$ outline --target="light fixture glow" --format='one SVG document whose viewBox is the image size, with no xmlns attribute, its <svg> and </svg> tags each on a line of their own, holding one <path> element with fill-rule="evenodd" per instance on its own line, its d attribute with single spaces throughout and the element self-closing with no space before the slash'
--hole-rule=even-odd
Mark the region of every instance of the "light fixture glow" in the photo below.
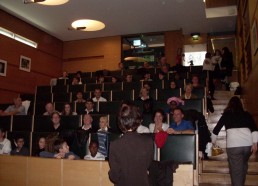
<svg viewBox="0 0 258 186">
<path fill-rule="evenodd" d="M 200 34 L 201 33 L 192 33 L 191 35 L 193 40 L 197 40 L 195 41 L 199 40 Z"/>
<path fill-rule="evenodd" d="M 12 32 L 8 30 L 1 27 L 0 28 L 0 34 L 3 35 L 4 35 L 15 40 L 25 44 L 34 48 L 38 48 L 37 47 L 38 44 L 35 42 L 19 35 Z"/>
<path fill-rule="evenodd" d="M 80 19 L 82 20 L 77 20 L 72 23 L 71 25 L 75 30 L 86 31 L 97 31 L 105 28 L 105 24 L 99 21 L 95 20 L 85 19 Z"/>
<path fill-rule="evenodd" d="M 52 6 L 61 5 L 66 3 L 70 0 L 24 0 L 24 4 L 35 3 L 37 3 L 43 5 L 47 5 Z"/>
</svg>

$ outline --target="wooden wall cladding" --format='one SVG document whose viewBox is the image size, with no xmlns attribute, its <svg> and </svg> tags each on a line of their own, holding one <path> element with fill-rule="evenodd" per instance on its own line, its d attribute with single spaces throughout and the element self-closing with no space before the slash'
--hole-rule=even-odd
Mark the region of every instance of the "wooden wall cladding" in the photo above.
<svg viewBox="0 0 258 186">
<path fill-rule="evenodd" d="M 30 25 L 19 19 L 1 10 L 0 11 L 0 26 L 22 36 L 32 40 L 38 43 L 38 48 L 36 49 L 31 47 L 12 39 L 2 35 L 0 35 L 1 48 L 0 53 L 0 59 L 7 61 L 7 72 L 6 77 L 0 76 L 0 103 L 8 103 L 12 102 L 14 96 L 16 96 L 20 93 L 34 93 L 36 85 L 48 85 L 51 78 L 60 76 L 62 69 L 62 50 L 63 42 Z M 21 71 L 19 68 L 21 55 L 31 58 L 31 72 Z"/>
<path fill-rule="evenodd" d="M 179 48 L 183 49 L 184 42 L 183 39 L 183 35 L 182 30 L 178 30 L 176 31 L 172 31 L 166 32 L 164 33 L 165 49 L 165 55 L 167 59 L 167 62 L 172 66 L 174 66 L 176 63 L 176 59 L 178 47 Z"/>
<path fill-rule="evenodd" d="M 84 71 L 88 71 L 92 72 L 100 69 L 115 70 L 118 68 L 118 64 L 121 60 L 121 36 L 115 36 L 113 37 L 109 37 L 92 39 L 73 41 L 64 42 L 63 53 L 63 70 L 70 72 L 75 72 L 79 70 Z"/>
</svg>

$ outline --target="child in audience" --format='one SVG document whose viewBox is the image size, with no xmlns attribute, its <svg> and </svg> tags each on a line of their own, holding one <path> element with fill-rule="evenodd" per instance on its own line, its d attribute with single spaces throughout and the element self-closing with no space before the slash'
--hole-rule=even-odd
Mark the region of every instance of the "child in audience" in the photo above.
<svg viewBox="0 0 258 186">
<path fill-rule="evenodd" d="M 11 151 L 11 155 L 16 155 L 25 156 L 29 156 L 30 154 L 29 150 L 25 147 L 24 146 L 24 137 L 17 137 L 15 141 L 16 148 L 15 149 Z"/>
<path fill-rule="evenodd" d="M 35 156 L 41 156 L 39 154 L 41 153 L 39 152 L 45 151 L 46 142 L 46 138 L 44 137 L 40 137 L 38 140 L 38 145 L 36 151 L 34 155 Z"/>
<path fill-rule="evenodd" d="M 66 116 L 77 115 L 77 113 L 76 112 L 72 112 L 71 107 L 72 106 L 68 103 L 65 103 L 64 106 L 63 110 L 61 114 L 61 115 Z"/>
<path fill-rule="evenodd" d="M 5 139 L 6 130 L 5 132 L 4 128 L 0 127 L 0 155 L 3 154 L 10 154 L 11 150 L 11 143 L 6 137 Z"/>
<path fill-rule="evenodd" d="M 100 129 L 99 129 L 97 133 L 99 145 L 98 153 L 99 152 L 105 156 L 106 158 L 108 153 L 107 150 L 107 145 L 108 133 L 111 132 L 110 127 L 109 129 L 109 124 L 108 117 L 104 116 L 102 117 L 100 117 L 99 126 Z"/>
<path fill-rule="evenodd" d="M 101 128 L 97 131 L 100 131 L 109 132 L 109 128 L 110 130 L 109 125 L 108 117 L 104 116 L 102 117 L 100 117 L 99 124 L 99 128 Z"/>
<path fill-rule="evenodd" d="M 83 98 L 83 92 L 82 91 L 78 91 L 76 94 L 76 98 L 78 98 L 74 101 L 77 103 L 83 103 L 87 101 L 84 99 Z"/>
<path fill-rule="evenodd" d="M 44 151 L 40 153 L 40 156 L 46 158 L 52 158 L 63 159 L 76 160 L 80 159 L 77 155 L 70 151 L 69 152 L 69 147 L 67 143 L 67 142 L 62 139 L 57 138 L 52 144 L 48 144 L 53 147 L 48 149 L 53 151 Z"/>
<path fill-rule="evenodd" d="M 86 160 L 105 160 L 105 156 L 103 155 L 99 152 L 98 151 L 99 147 L 99 143 L 96 141 L 91 141 L 89 147 L 89 149 L 90 153 L 83 158 Z"/>
</svg>

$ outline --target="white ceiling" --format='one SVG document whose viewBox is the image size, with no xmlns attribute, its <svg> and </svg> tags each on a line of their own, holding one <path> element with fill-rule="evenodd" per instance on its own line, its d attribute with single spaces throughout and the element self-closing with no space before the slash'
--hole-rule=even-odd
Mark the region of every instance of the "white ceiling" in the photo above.
<svg viewBox="0 0 258 186">
<path fill-rule="evenodd" d="M 45 6 L 37 4 L 23 4 L 23 0 L 0 0 L 0 8 L 10 13 L 60 39 L 66 41 L 111 36 L 120 35 L 137 34 L 151 32 L 157 32 L 182 29 L 184 34 L 189 34 L 193 32 L 207 33 L 224 32 L 228 32 L 235 31 L 236 23 L 236 16 L 213 18 L 207 19 L 205 12 L 205 5 L 202 0 L 71 0 L 66 4 L 59 6 Z M 79 19 L 95 19 L 103 22 L 107 25 L 104 30 L 93 32 L 69 31 L 68 29 L 73 21 Z"/>
</svg>

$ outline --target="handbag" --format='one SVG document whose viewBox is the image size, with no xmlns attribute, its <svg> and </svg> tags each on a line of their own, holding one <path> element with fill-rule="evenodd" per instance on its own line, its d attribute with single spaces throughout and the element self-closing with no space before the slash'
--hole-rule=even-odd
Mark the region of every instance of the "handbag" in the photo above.
<svg viewBox="0 0 258 186">
<path fill-rule="evenodd" d="M 219 146 L 215 146 L 213 147 L 212 148 L 212 156 L 217 156 L 224 153 L 224 152 Z"/>
</svg>

